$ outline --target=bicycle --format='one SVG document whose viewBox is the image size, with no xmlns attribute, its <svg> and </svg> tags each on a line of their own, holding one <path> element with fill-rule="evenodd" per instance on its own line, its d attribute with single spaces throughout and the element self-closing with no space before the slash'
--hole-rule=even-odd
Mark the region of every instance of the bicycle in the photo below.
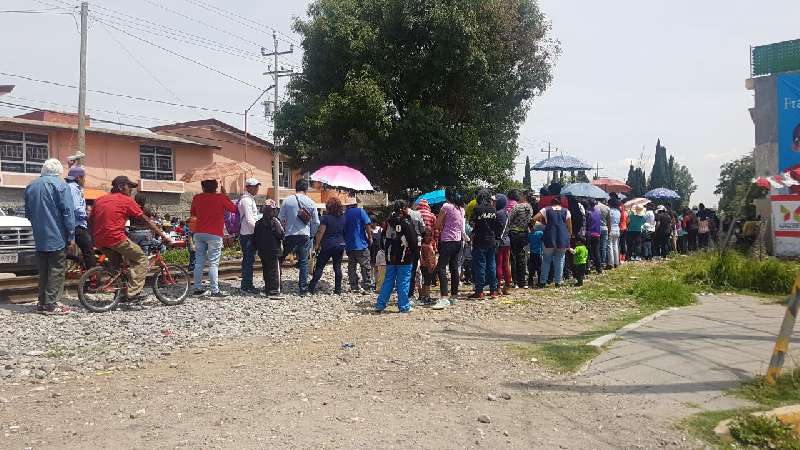
<svg viewBox="0 0 800 450">
<path fill-rule="evenodd" d="M 119 270 L 114 270 L 109 263 L 95 267 L 83 273 L 78 284 L 78 295 L 80 303 L 88 310 L 92 312 L 106 312 L 115 308 L 126 294 L 130 277 L 130 273 L 127 264 L 123 264 Z M 148 277 L 152 279 L 152 288 L 155 295 L 162 304 L 169 306 L 173 306 L 183 303 L 188 295 L 191 283 L 191 279 L 188 272 L 182 267 L 172 264 L 167 264 L 162 258 L 160 250 L 161 243 L 144 245 L 145 252 L 148 256 Z"/>
</svg>

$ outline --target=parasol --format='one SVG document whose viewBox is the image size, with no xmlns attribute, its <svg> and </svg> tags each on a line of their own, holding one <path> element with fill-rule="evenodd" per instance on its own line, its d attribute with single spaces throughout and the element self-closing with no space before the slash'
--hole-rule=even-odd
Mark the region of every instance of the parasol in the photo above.
<svg viewBox="0 0 800 450">
<path fill-rule="evenodd" d="M 593 166 L 575 157 L 560 155 L 562 156 L 555 156 L 539 162 L 534 165 L 530 170 L 543 171 L 554 171 L 558 170 L 561 171 L 588 170 L 593 169 Z"/>
<path fill-rule="evenodd" d="M 598 187 L 590 183 L 572 183 L 561 189 L 561 194 L 576 197 L 582 197 L 600 199 L 609 199 L 609 194 Z"/>
<path fill-rule="evenodd" d="M 592 181 L 591 184 L 599 187 L 605 191 L 611 193 L 611 192 L 622 193 L 627 193 L 631 191 L 631 187 L 624 182 L 620 180 L 609 178 L 599 178 Z"/>
<path fill-rule="evenodd" d="M 324 166 L 311 175 L 311 180 L 319 182 L 329 186 L 359 191 L 374 191 L 373 187 L 367 178 L 359 171 L 347 166 Z"/>
<path fill-rule="evenodd" d="M 428 201 L 429 205 L 433 206 L 434 205 L 446 203 L 445 190 L 437 190 L 435 191 L 429 192 L 418 197 L 415 201 L 415 205 L 418 205 L 423 199 Z"/>
<path fill-rule="evenodd" d="M 245 162 L 214 162 L 206 166 L 189 170 L 182 176 L 180 181 L 189 183 L 207 180 L 221 180 L 231 176 L 237 176 L 243 174 L 252 175 L 257 168 Z"/>
<path fill-rule="evenodd" d="M 645 197 L 651 200 L 676 200 L 680 199 L 680 195 L 674 191 L 664 188 L 658 188 L 650 191 L 645 194 Z"/>
<path fill-rule="evenodd" d="M 639 205 L 644 206 L 652 202 L 646 198 L 636 198 L 628 201 L 624 204 L 625 208 L 628 209 L 632 208 L 635 206 Z"/>
</svg>

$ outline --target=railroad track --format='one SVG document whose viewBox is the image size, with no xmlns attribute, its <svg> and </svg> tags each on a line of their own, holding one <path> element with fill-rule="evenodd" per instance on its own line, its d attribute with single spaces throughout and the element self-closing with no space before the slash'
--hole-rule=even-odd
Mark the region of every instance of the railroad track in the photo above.
<svg viewBox="0 0 800 450">
<path fill-rule="evenodd" d="M 38 295 L 38 275 L 32 276 L 20 276 L 12 278 L 0 279 L 0 302 L 21 303 L 26 303 L 35 301 Z M 221 262 L 219 269 L 219 279 L 232 279 L 241 276 L 241 261 Z M 67 278 L 65 285 L 65 291 L 75 294 L 78 283 L 78 279 L 73 279 Z M 254 266 L 254 272 L 261 269 L 261 264 L 257 262 Z"/>
</svg>

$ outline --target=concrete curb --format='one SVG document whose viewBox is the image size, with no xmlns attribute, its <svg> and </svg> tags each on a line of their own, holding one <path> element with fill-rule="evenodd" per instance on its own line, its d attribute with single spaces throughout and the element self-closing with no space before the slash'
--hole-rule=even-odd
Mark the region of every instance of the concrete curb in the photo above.
<svg viewBox="0 0 800 450">
<path fill-rule="evenodd" d="M 611 341 L 654 320 L 659 317 L 673 311 L 674 311 L 680 308 L 672 308 L 662 310 L 641 319 L 640 320 L 625 326 L 613 333 L 602 336 L 588 343 L 587 345 L 599 348 L 603 347 Z"/>
</svg>

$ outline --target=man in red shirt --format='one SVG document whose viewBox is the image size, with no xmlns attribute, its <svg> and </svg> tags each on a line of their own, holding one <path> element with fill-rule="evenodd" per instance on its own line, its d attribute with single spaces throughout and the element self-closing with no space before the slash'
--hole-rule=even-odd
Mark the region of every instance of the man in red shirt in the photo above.
<svg viewBox="0 0 800 450">
<path fill-rule="evenodd" d="M 121 267 L 123 259 L 128 265 L 131 275 L 127 293 L 128 301 L 137 301 L 141 300 L 147 272 L 147 257 L 139 246 L 131 241 L 125 233 L 125 225 L 128 220 L 144 217 L 141 207 L 131 198 L 132 189 L 138 185 L 125 176 L 118 176 L 113 180 L 111 193 L 96 200 L 91 214 L 90 221 L 94 243 L 109 259 L 115 268 Z M 160 228 L 148 220 L 143 221 L 153 231 L 154 235 L 160 235 L 165 245 L 171 245 L 172 241 Z"/>
</svg>

